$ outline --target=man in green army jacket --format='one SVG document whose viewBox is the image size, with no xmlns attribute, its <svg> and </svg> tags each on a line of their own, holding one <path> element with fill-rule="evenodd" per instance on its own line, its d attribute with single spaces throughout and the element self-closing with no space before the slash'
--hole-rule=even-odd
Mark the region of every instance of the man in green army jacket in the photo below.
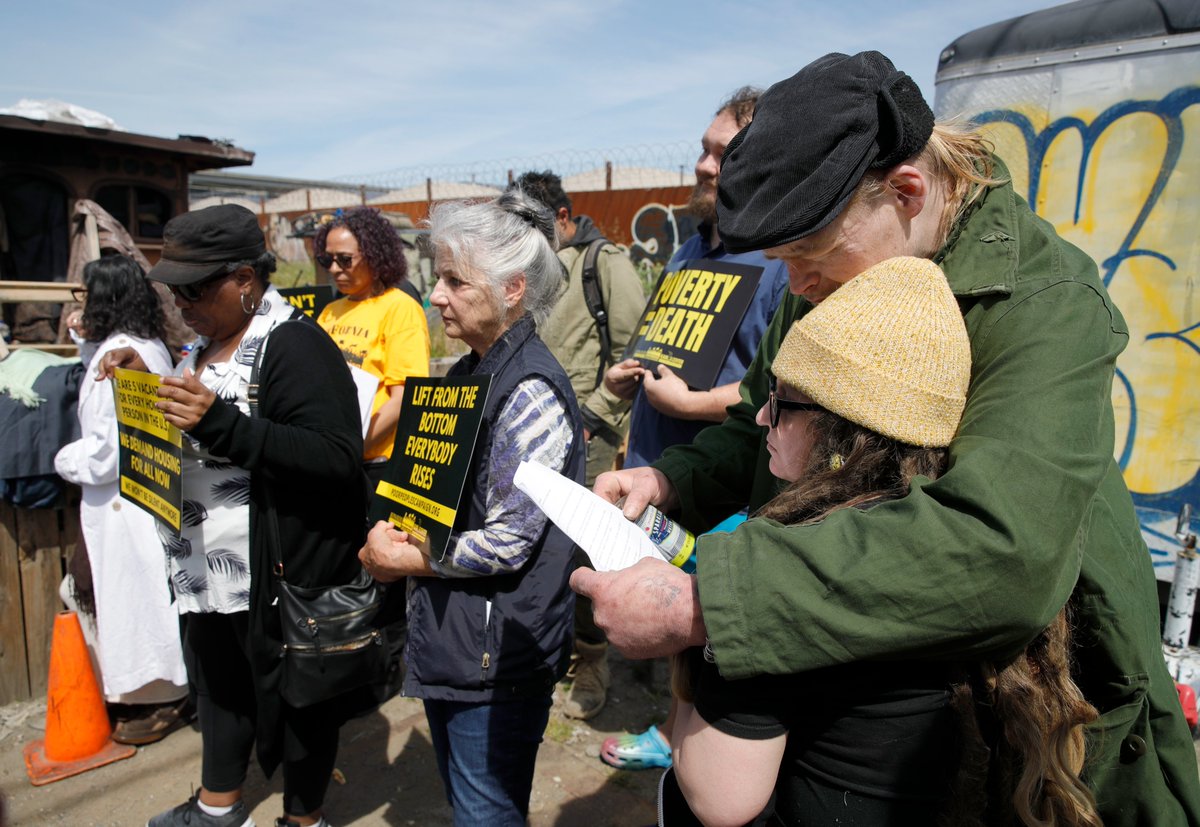
<svg viewBox="0 0 1200 827">
<path fill-rule="evenodd" d="M 1074 608 L 1077 683 L 1102 716 L 1090 729 L 1084 774 L 1107 826 L 1200 824 L 1200 784 L 1193 746 L 1160 649 L 1156 585 L 1128 492 L 1115 462 L 1111 385 L 1116 358 L 1128 342 L 1127 328 L 1100 281 L 1094 263 L 1033 213 L 1008 182 L 1007 170 L 977 134 L 965 126 L 937 124 L 914 82 L 877 51 L 852 56 L 829 54 L 764 93 L 751 124 L 728 145 L 721 171 L 719 210 L 723 240 L 731 250 L 761 249 L 789 267 L 790 288 L 740 388 L 742 398 L 723 425 L 709 428 L 691 445 L 670 450 L 655 466 L 600 476 L 595 489 L 634 517 L 651 501 L 699 532 L 747 504 L 752 513 L 778 491 L 756 412 L 767 399 L 771 361 L 790 325 L 849 278 L 896 254 L 925 256 L 941 265 L 960 303 L 972 343 L 973 369 L 966 410 L 950 451 L 950 470 L 934 483 L 914 484 L 910 496 L 865 510 L 844 509 L 817 525 L 785 527 L 763 518 L 699 540 L 697 577 L 651 559 L 618 573 L 575 572 L 571 585 L 594 600 L 596 619 L 614 645 L 634 657 L 652 657 L 702 645 L 726 678 L 796 673 L 859 660 L 1003 661 L 1018 654 L 1071 598 Z"/>
</svg>

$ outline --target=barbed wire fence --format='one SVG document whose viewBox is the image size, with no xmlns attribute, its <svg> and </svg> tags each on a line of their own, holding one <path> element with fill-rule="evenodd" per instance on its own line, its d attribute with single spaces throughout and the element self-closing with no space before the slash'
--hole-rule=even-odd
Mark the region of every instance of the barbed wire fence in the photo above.
<svg viewBox="0 0 1200 827">
<path fill-rule="evenodd" d="M 551 170 L 562 178 L 564 188 L 569 194 L 600 193 L 628 190 L 660 190 L 694 185 L 695 142 L 683 141 L 591 149 L 574 149 L 459 163 L 411 165 L 369 173 L 343 175 L 325 179 L 262 178 L 222 172 L 193 175 L 191 186 L 191 209 L 196 209 L 218 203 L 238 203 L 266 217 L 266 228 L 272 249 L 281 260 L 311 269 L 310 256 L 295 221 L 316 211 L 341 209 L 363 204 L 384 206 L 460 198 L 489 197 L 503 190 L 511 181 L 527 171 Z M 649 204 L 663 214 L 651 216 L 646 231 L 653 234 L 656 227 L 675 239 L 691 227 L 676 226 L 677 218 L 661 205 Z M 670 252 L 666 246 L 660 255 L 641 260 L 635 256 L 635 263 L 647 269 L 643 276 L 651 284 Z M 594 218 L 602 219 L 607 205 L 614 203 L 591 204 Z M 292 283 L 309 274 L 307 270 L 293 275 Z M 652 202 L 664 196 L 649 196 Z"/>
<path fill-rule="evenodd" d="M 623 189 L 641 187 L 689 185 L 694 181 L 692 172 L 696 154 L 695 143 L 690 140 L 656 144 L 641 144 L 615 148 L 568 150 L 452 164 L 406 166 L 370 173 L 339 176 L 331 180 L 340 185 L 365 187 L 373 191 L 399 191 L 427 186 L 431 182 L 502 190 L 515 177 L 528 170 L 550 170 L 562 177 L 567 190 L 593 189 Z"/>
</svg>

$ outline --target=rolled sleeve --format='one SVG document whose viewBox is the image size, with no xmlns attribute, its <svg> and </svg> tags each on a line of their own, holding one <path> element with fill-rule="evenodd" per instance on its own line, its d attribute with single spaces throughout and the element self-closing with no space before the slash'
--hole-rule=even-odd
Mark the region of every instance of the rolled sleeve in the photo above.
<svg viewBox="0 0 1200 827">
<path fill-rule="evenodd" d="M 1005 657 L 1019 651 L 1050 621 L 1067 599 L 1079 575 L 1090 506 L 1112 468 L 1111 382 L 1116 357 L 1125 344 L 1123 324 L 1093 287 L 1070 280 L 1044 285 L 973 333 L 974 368 L 966 410 L 950 452 L 950 470 L 934 483 L 918 478 L 908 496 L 865 511 L 845 510 L 811 526 L 789 526 L 754 518 L 730 534 L 705 537 L 699 545 L 699 588 L 710 637 L 723 676 L 795 672 L 862 659 Z"/>
<path fill-rule="evenodd" d="M 535 377 L 522 381 L 504 403 L 495 422 L 487 475 L 486 514 L 483 527 L 452 535 L 448 552 L 441 562 L 431 562 L 432 569 L 441 577 L 479 577 L 519 570 L 527 561 L 545 527 L 546 517 L 528 497 L 512 483 L 520 461 L 535 462 L 562 472 L 574 437 L 566 406 L 546 380 Z"/>
</svg>

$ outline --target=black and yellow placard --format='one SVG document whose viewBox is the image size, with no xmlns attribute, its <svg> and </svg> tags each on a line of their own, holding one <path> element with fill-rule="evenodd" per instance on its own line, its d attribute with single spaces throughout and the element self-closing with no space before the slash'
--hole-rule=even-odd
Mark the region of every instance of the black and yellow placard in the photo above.
<svg viewBox="0 0 1200 827">
<path fill-rule="evenodd" d="M 653 371 L 659 363 L 670 368 L 694 389 L 709 390 L 714 386 L 731 342 L 754 295 L 763 271 L 761 267 L 730 262 L 697 259 L 685 262 L 679 269 L 664 273 L 659 280 L 640 322 L 637 334 L 626 349 L 625 358 L 636 358 Z"/>
<path fill-rule="evenodd" d="M 122 497 L 134 503 L 176 530 L 180 531 L 181 487 L 181 435 L 179 430 L 165 420 L 161 412 L 153 406 L 161 399 L 156 395 L 162 379 L 158 375 L 136 371 L 117 369 L 114 375 L 113 384 L 118 426 L 119 452 L 119 490 Z"/>
<path fill-rule="evenodd" d="M 305 286 L 282 288 L 277 288 L 279 293 L 294 307 L 299 309 L 314 320 L 319 316 L 323 308 L 334 299 L 334 288 L 330 285 L 310 285 Z"/>
<path fill-rule="evenodd" d="M 440 561 L 444 556 L 455 520 L 481 422 L 492 377 L 485 375 L 453 378 L 410 378 L 406 381 L 401 411 L 391 460 L 372 500 L 370 521 L 387 520 L 410 535 L 410 541 L 433 559 Z"/>
</svg>

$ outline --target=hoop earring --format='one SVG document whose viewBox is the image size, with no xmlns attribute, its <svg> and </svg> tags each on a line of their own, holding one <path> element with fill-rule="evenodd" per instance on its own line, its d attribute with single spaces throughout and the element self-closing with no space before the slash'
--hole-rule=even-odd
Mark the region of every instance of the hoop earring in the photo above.
<svg viewBox="0 0 1200 827">
<path fill-rule="evenodd" d="M 254 315 L 258 307 L 258 302 L 251 297 L 249 293 L 241 293 L 240 296 L 241 307 L 245 315 L 249 316 Z M 247 308 L 247 299 L 250 298 L 250 306 Z"/>
</svg>

